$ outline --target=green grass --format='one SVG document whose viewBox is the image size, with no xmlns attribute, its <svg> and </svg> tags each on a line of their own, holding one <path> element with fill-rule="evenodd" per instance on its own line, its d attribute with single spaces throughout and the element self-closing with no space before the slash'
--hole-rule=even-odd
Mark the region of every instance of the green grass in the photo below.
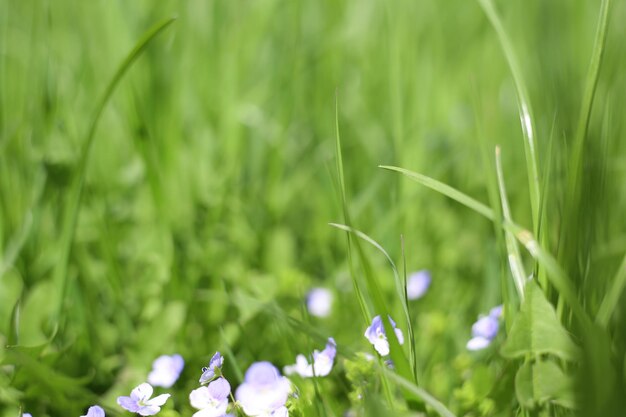
<svg viewBox="0 0 626 417">
<path fill-rule="evenodd" d="M 623 292 L 626 282 L 626 117 L 626 45 L 626 3 L 618 1 L 362 1 L 194 0 L 188 1 L 0 1 L 0 416 L 17 416 L 20 409 L 35 416 L 84 415 L 88 405 L 101 404 L 111 416 L 124 414 L 114 401 L 144 380 L 157 355 L 180 352 L 187 364 L 162 415 L 173 417 L 193 414 L 187 397 L 214 351 L 225 354 L 224 374 L 235 388 L 251 362 L 268 359 L 280 368 L 293 363 L 297 354 L 322 348 L 329 335 L 337 339 L 339 355 L 331 375 L 311 381 L 294 377 L 300 398 L 293 401 L 292 415 L 339 417 L 352 408 L 358 415 L 527 416 L 621 416 L 626 405 L 626 313 Z M 367 363 L 358 352 L 376 353 L 362 335 L 374 315 L 390 313 L 408 340 L 403 347 L 392 341 L 393 373 L 381 362 Z M 465 348 L 475 318 L 504 301 L 506 314 L 499 334 L 490 347 L 474 354 Z M 323 285 L 336 293 L 330 318 L 309 317 L 302 303 L 307 291 Z M 430 269 L 434 281 L 425 297 L 416 301 L 406 300 L 406 274 L 419 269 Z M 579 353 L 575 359 L 550 348 L 549 334 L 567 335 Z M 525 276 L 533 274 L 541 290 L 526 298 Z"/>
</svg>

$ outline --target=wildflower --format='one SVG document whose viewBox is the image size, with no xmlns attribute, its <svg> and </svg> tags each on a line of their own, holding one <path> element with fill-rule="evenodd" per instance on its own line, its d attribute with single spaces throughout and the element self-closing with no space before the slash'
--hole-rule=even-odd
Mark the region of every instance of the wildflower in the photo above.
<svg viewBox="0 0 626 417">
<path fill-rule="evenodd" d="M 22 417 L 31 417 L 33 416 L 29 413 L 24 413 L 23 412 Z"/>
<path fill-rule="evenodd" d="M 431 276 L 428 270 L 421 270 L 411 274 L 408 278 L 407 283 L 407 296 L 409 300 L 415 300 L 420 298 L 424 296 L 428 289 L 430 285 L 431 281 Z"/>
<path fill-rule="evenodd" d="M 161 408 L 170 396 L 170 394 L 163 394 L 151 399 L 150 398 L 153 393 L 153 387 L 147 383 L 143 383 L 132 390 L 130 396 L 121 396 L 117 398 L 117 403 L 123 408 L 129 411 L 145 416 L 153 415 L 159 412 Z"/>
<path fill-rule="evenodd" d="M 320 377 L 327 376 L 331 371 L 336 353 L 336 344 L 333 338 L 329 338 L 325 348 L 322 352 L 314 349 L 313 356 L 313 364 L 309 364 L 305 356 L 301 354 L 296 357 L 296 364 L 284 368 L 285 375 L 289 375 L 296 373 L 303 377 L 311 377 L 316 376 Z"/>
<path fill-rule="evenodd" d="M 380 314 L 374 317 L 371 325 L 366 330 L 364 335 L 372 344 L 378 353 L 383 356 L 388 355 L 390 351 L 389 344 L 385 332 L 384 326 Z M 388 316 L 389 321 L 394 329 L 397 339 L 400 344 L 404 344 L 404 339 L 402 331 L 396 328 L 396 323 Z"/>
<path fill-rule="evenodd" d="M 480 317 L 472 326 L 472 337 L 468 342 L 466 346 L 468 350 L 474 351 L 483 349 L 487 347 L 497 335 L 499 328 L 499 319 L 502 314 L 502 306 L 498 306 L 491 309 L 489 315 Z"/>
<path fill-rule="evenodd" d="M 192 417 L 221 417 L 225 415 L 228 404 L 228 400 L 231 390 L 230 385 L 226 379 L 222 377 L 221 376 L 206 386 L 201 387 L 192 391 L 189 396 L 191 406 L 201 411 L 196 412 Z"/>
<path fill-rule="evenodd" d="M 171 356 L 165 355 L 160 356 L 153 362 L 151 371 L 148 376 L 148 382 L 152 385 L 167 388 L 171 387 L 177 380 L 184 367 L 184 361 L 181 355 L 176 354 Z"/>
<path fill-rule="evenodd" d="M 236 390 L 235 396 L 245 413 L 250 416 L 258 416 L 285 417 L 289 415 L 285 404 L 291 391 L 291 386 L 290 382 L 286 377 L 282 376 L 276 367 L 268 362 L 256 362 L 251 365 L 246 372 L 244 382 Z"/>
<path fill-rule="evenodd" d="M 216 352 L 211 359 L 208 367 L 202 367 L 202 374 L 200 378 L 199 383 L 203 385 L 211 381 L 215 378 L 216 374 L 216 369 L 221 369 L 222 366 L 225 359 L 221 356 L 220 352 Z"/>
<path fill-rule="evenodd" d="M 105 417 L 105 413 L 103 409 L 99 406 L 95 405 L 97 406 L 90 406 L 88 410 L 86 415 L 80 417 Z"/>
<path fill-rule="evenodd" d="M 331 291 L 325 288 L 314 288 L 307 294 L 306 301 L 307 309 L 311 315 L 319 317 L 325 317 L 329 316 L 332 307 L 333 299 L 333 295 Z"/>
</svg>

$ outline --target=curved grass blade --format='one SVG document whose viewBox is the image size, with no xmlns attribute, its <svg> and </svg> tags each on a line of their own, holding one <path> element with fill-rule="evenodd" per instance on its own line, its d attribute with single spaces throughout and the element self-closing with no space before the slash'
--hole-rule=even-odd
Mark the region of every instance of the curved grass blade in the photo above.
<svg viewBox="0 0 626 417">
<path fill-rule="evenodd" d="M 61 316 L 68 284 L 68 266 L 71 247 L 74 237 L 80 209 L 85 179 L 86 169 L 97 126 L 103 111 L 120 81 L 133 64 L 154 38 L 174 22 L 175 18 L 168 18 L 157 23 L 148 30 L 139 40 L 118 68 L 97 104 L 84 142 L 80 153 L 78 165 L 72 181 L 67 204 L 64 212 L 60 242 L 60 256 L 53 272 L 53 278 L 61 292 L 58 296 L 57 322 Z"/>
<path fill-rule="evenodd" d="M 391 257 L 381 245 L 373 239 L 364 233 L 349 226 L 333 223 L 329 223 L 329 225 L 353 234 L 359 238 L 374 246 L 377 250 L 383 254 L 389 263 L 392 269 L 397 292 L 401 302 L 407 326 L 407 330 L 409 337 L 409 346 L 411 355 L 410 360 L 410 364 L 414 375 L 417 375 L 416 364 L 416 353 L 414 335 L 409 312 L 407 295 L 406 290 L 406 282 L 403 282 L 399 274 L 397 267 Z"/>
<path fill-rule="evenodd" d="M 484 204 L 450 186 L 432 178 L 403 168 L 392 166 L 379 165 L 379 168 L 398 172 L 417 182 L 442 194 L 466 206 L 492 221 L 496 218 L 492 209 Z"/>
<path fill-rule="evenodd" d="M 547 272 L 548 278 L 554 287 L 559 291 L 571 308 L 576 317 L 585 325 L 591 325 L 591 320 L 579 302 L 571 285 L 571 280 L 557 262 L 554 257 L 542 248 L 531 232 L 519 226 L 511 221 L 505 220 L 499 225 L 514 235 L 526 248 L 533 258 L 543 265 Z M 391 166 L 380 166 L 380 168 L 401 173 L 411 179 L 436 191 L 466 206 L 494 222 L 496 218 L 492 209 L 482 203 L 463 193 L 449 186 L 431 178 L 405 169 Z"/>
<path fill-rule="evenodd" d="M 540 206 L 540 182 L 538 166 L 538 159 L 536 151 L 536 144 L 534 122 L 528 91 L 511 42 L 494 7 L 492 0 L 478 0 L 479 3 L 495 30 L 504 53 L 513 78 L 517 94 L 521 125 L 525 141 L 524 145 L 529 186 L 533 222 L 535 234 L 537 231 Z"/>
<path fill-rule="evenodd" d="M 524 296 L 524 289 L 527 275 L 526 274 L 520 253 L 518 243 L 514 236 L 511 232 L 505 230 L 505 240 L 507 249 L 510 268 L 519 297 L 523 302 Z M 505 184 L 500 155 L 500 149 L 497 145 L 495 152 L 496 168 L 503 218 L 507 221 L 512 223 L 511 213 L 506 192 Z"/>
</svg>

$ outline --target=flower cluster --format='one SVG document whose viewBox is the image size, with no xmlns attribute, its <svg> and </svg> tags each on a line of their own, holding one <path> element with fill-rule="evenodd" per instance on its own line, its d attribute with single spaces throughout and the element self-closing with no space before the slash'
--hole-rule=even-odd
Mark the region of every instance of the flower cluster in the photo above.
<svg viewBox="0 0 626 417">
<path fill-rule="evenodd" d="M 382 356 L 387 356 L 390 352 L 390 347 L 387 338 L 382 320 L 379 314 L 374 318 L 370 326 L 366 330 L 364 335 L 374 347 L 377 352 Z M 402 331 L 396 327 L 396 323 L 389 316 L 388 319 L 394 330 L 398 341 L 402 345 L 404 342 L 404 337 Z"/>
<path fill-rule="evenodd" d="M 491 309 L 489 315 L 480 317 L 472 326 L 472 337 L 468 342 L 466 346 L 468 350 L 474 351 L 483 349 L 490 345 L 492 341 L 497 335 L 499 328 L 499 319 L 502 315 L 503 307 L 500 305 Z"/>
<path fill-rule="evenodd" d="M 333 338 L 329 338 L 325 348 L 322 352 L 314 349 L 313 356 L 313 363 L 309 365 L 307 358 L 301 354 L 296 357 L 296 364 L 284 367 L 284 372 L 286 375 L 297 374 L 306 378 L 315 376 L 320 377 L 327 376 L 330 372 L 333 366 L 334 359 L 336 355 L 336 344 Z"/>
</svg>

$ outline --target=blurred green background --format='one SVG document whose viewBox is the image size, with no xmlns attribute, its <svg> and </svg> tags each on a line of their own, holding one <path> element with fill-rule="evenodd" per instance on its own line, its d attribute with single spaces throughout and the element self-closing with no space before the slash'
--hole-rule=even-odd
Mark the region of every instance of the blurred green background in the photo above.
<svg viewBox="0 0 626 417">
<path fill-rule="evenodd" d="M 293 316 L 352 350 L 369 351 L 349 271 L 345 233 L 328 226 L 328 222 L 344 222 L 335 166 L 335 105 L 337 101 L 349 205 L 354 227 L 374 238 L 402 265 L 401 234 L 408 270 L 430 269 L 434 280 L 426 297 L 412 303 L 422 386 L 460 415 L 515 415 L 515 394 L 497 349 L 470 355 L 464 348 L 477 315 L 502 302 L 501 277 L 511 280 L 499 230 L 472 211 L 377 165 L 395 165 L 430 175 L 490 205 L 489 183 L 494 177 L 493 147 L 501 145 L 504 171 L 514 220 L 532 230 L 524 147 L 513 80 L 497 36 L 477 1 L 388 1 L 336 0 L 45 1 L 0 0 L 0 383 L 0 414 L 14 417 L 20 405 L 35 416 L 80 415 L 89 404 L 104 404 L 116 416 L 115 398 L 142 382 L 158 354 L 179 352 L 188 363 L 166 413 L 190 414 L 187 393 L 198 385 L 199 370 L 217 349 L 226 355 L 225 371 L 234 385 L 251 361 L 266 359 L 280 367 L 293 363 L 296 353 L 323 347 L 286 319 Z M 613 2 L 605 51 L 585 145 L 576 215 L 571 215 L 566 186 L 600 6 L 600 1 L 508 1 L 495 2 L 517 55 L 533 107 L 540 168 L 544 176 L 546 246 L 568 271 L 583 305 L 592 315 L 608 290 L 626 248 L 626 42 L 626 3 Z M 178 19 L 149 45 L 119 84 L 101 117 L 87 165 L 75 235 L 69 241 L 64 233 L 83 145 L 99 99 L 122 60 L 151 25 L 173 15 Z M 608 332 L 617 377 L 607 389 L 623 393 L 626 309 L 618 305 Z M 339 417 L 350 407 L 350 386 L 339 359 L 335 377 L 320 381 L 327 409 Z M 337 297 L 329 319 L 306 318 L 301 304 L 307 291 L 316 285 L 331 288 Z M 366 252 L 396 316 L 402 315 L 390 270 L 383 256 L 368 247 Z M 485 375 L 488 395 L 466 385 L 476 374 Z M 492 394 L 499 384 L 505 393 Z"/>
</svg>

